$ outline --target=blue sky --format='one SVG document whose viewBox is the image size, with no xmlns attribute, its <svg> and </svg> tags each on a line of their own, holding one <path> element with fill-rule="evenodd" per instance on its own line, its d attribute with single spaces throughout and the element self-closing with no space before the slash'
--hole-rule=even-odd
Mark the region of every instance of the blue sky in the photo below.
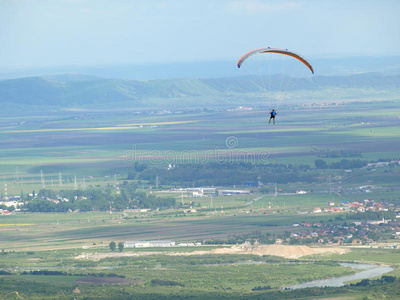
<svg viewBox="0 0 400 300">
<path fill-rule="evenodd" d="M 288 0 L 274 1 L 252 0 L 143 0 L 0 0 L 0 68 L 7 70 L 19 68 L 96 65 L 189 62 L 238 59 L 242 54 L 254 48 L 267 46 L 287 48 L 306 56 L 354 55 L 361 54 L 387 55 L 400 53 L 400 0 Z"/>
</svg>

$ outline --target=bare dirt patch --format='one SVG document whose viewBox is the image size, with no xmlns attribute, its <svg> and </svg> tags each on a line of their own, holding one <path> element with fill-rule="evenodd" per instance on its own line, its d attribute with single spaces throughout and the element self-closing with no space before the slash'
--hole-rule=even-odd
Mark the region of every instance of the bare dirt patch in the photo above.
<svg viewBox="0 0 400 300">
<path fill-rule="evenodd" d="M 254 250 L 255 254 L 264 255 L 268 255 L 281 256 L 287 258 L 298 258 L 304 256 L 316 254 L 341 254 L 348 253 L 349 249 L 337 247 L 321 247 L 315 248 L 302 245 L 295 246 L 277 245 L 270 245 L 268 246 L 262 246 L 258 249 Z"/>
<path fill-rule="evenodd" d="M 286 258 L 298 258 L 309 255 L 318 254 L 342 254 L 347 253 L 351 249 L 338 247 L 310 247 L 302 245 L 295 246 L 283 245 L 263 245 L 252 248 L 248 247 L 235 246 L 228 248 L 221 248 L 209 250 L 210 251 L 205 250 L 189 252 L 161 252 L 157 251 L 141 252 L 127 252 L 119 253 L 121 252 L 101 253 L 87 253 L 79 255 L 74 259 L 79 259 L 98 260 L 113 257 L 135 257 L 160 254 L 162 255 L 179 256 L 204 255 L 207 254 L 253 254 L 261 256 L 266 255 L 280 256 Z"/>
</svg>

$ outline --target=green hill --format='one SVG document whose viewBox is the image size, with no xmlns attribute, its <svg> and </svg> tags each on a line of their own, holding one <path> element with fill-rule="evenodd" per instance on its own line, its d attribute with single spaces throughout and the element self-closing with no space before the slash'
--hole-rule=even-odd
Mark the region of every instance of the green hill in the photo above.
<svg viewBox="0 0 400 300">
<path fill-rule="evenodd" d="M 360 75 L 342 76 L 316 76 L 308 78 L 287 78 L 277 75 L 263 81 L 262 78 L 241 77 L 220 79 L 174 79 L 143 81 L 135 80 L 103 79 L 90 76 L 76 75 L 64 75 L 48 77 L 33 77 L 0 81 L 0 102 L 3 108 L 3 112 L 16 112 L 24 110 L 42 111 L 48 109 L 54 110 L 81 109 L 156 109 L 248 105 L 259 105 L 264 103 L 265 92 L 274 95 L 279 92 L 285 92 L 287 100 L 291 103 L 300 103 L 304 101 L 330 101 L 364 99 L 368 100 L 372 97 L 376 100 L 392 98 L 398 95 L 400 87 L 400 75 L 391 76 L 374 73 L 365 73 Z"/>
</svg>

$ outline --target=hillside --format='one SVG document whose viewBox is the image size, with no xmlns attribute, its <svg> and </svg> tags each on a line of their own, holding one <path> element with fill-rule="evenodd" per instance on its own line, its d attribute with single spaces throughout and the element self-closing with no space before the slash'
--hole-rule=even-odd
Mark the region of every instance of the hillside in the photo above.
<svg viewBox="0 0 400 300">
<path fill-rule="evenodd" d="M 265 92 L 274 95 L 278 93 L 285 93 L 286 101 L 290 104 L 308 101 L 344 101 L 358 99 L 368 99 L 379 100 L 392 99 L 397 95 L 400 88 L 400 75 L 384 75 L 377 73 L 364 73 L 350 76 L 316 76 L 308 78 L 287 78 L 277 75 L 268 79 L 268 85 L 272 88 L 267 88 L 260 78 L 243 77 L 212 79 L 172 79 L 144 81 L 115 79 L 104 79 L 91 76 L 75 75 L 63 75 L 47 77 L 33 77 L 5 80 L 0 81 L 0 102 L 3 108 L 3 112 L 17 112 L 29 109 L 31 111 L 47 109 L 55 110 L 76 109 L 140 109 L 144 108 L 157 109 L 220 106 L 253 105 L 262 105 Z"/>
</svg>

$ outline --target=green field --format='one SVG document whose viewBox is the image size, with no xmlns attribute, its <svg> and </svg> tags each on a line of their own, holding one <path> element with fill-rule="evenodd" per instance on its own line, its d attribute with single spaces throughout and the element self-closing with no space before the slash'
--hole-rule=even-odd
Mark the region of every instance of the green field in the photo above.
<svg viewBox="0 0 400 300">
<path fill-rule="evenodd" d="M 75 175 L 79 186 L 94 184 L 106 185 L 113 183 L 113 174 L 121 174 L 118 179 L 122 180 L 134 162 L 141 162 L 156 166 L 181 163 L 205 163 L 219 161 L 226 163 L 235 162 L 237 158 L 250 162 L 296 164 L 303 163 L 314 167 L 314 161 L 320 156 L 330 151 L 361 151 L 363 160 L 399 159 L 398 151 L 400 144 L 398 128 L 398 108 L 395 102 L 390 103 L 357 103 L 338 106 L 307 109 L 303 108 L 281 111 L 275 126 L 266 124 L 266 111 L 229 111 L 191 112 L 173 115 L 132 115 L 128 113 L 112 114 L 83 114 L 68 116 L 40 116 L 24 117 L 24 123 L 14 116 L 0 121 L 0 170 L 4 183 L 8 184 L 8 195 L 30 192 L 42 188 L 40 171 L 42 171 L 46 187 L 54 189 L 59 188 L 59 176 L 62 176 L 63 188 L 72 188 Z M 343 158 L 323 158 L 329 163 L 337 161 Z M 380 182 L 379 178 L 368 175 L 366 179 Z M 392 177 L 392 183 L 396 182 L 399 177 Z M 386 177 L 382 182 L 388 182 Z"/>
<path fill-rule="evenodd" d="M 165 239 L 188 242 L 202 241 L 206 239 L 219 238 L 225 238 L 233 234 L 237 235 L 254 231 L 269 232 L 282 232 L 288 229 L 295 222 L 301 222 L 306 219 L 315 222 L 333 217 L 329 215 L 318 215 L 312 216 L 280 214 L 265 215 L 258 211 L 246 214 L 246 210 L 240 209 L 239 213 L 235 210 L 222 215 L 218 212 L 217 216 L 212 209 L 208 216 L 186 215 L 175 211 L 168 215 L 166 212 L 142 214 L 128 213 L 124 216 L 120 213 L 114 213 L 110 219 L 109 213 L 70 213 L 50 214 L 36 213 L 17 214 L 2 219 L 1 228 L 2 233 L 0 237 L 3 245 L 8 245 L 5 249 L 28 251 L 40 249 L 57 249 L 87 246 L 97 248 L 108 244 L 113 240 L 123 241 L 132 240 Z"/>
<path fill-rule="evenodd" d="M 115 195 L 117 180 L 122 190 L 136 189 L 161 198 L 175 197 L 176 207 L 144 211 L 102 211 L 55 213 L 37 213 L 19 212 L 0 217 L 0 269 L 11 274 L 0 276 L 0 298 L 54 299 L 90 298 L 151 299 L 185 298 L 202 299 L 269 299 L 290 299 L 299 296 L 280 289 L 285 285 L 346 274 L 354 272 L 338 265 L 335 261 L 353 261 L 393 265 L 396 269 L 388 275 L 398 276 L 399 250 L 373 247 L 352 247 L 346 254 L 314 255 L 297 260 L 247 254 L 214 254 L 183 256 L 169 256 L 171 252 L 209 251 L 223 245 L 187 248 L 153 249 L 158 254 L 130 257 L 109 257 L 95 261 L 75 259 L 79 255 L 94 253 L 110 253 L 109 243 L 133 240 L 172 240 L 178 242 L 203 242 L 217 240 L 225 241 L 232 236 L 281 235 L 293 231 L 293 224 L 306 222 L 342 225 L 348 214 L 311 213 L 315 207 L 326 208 L 328 202 L 375 200 L 398 205 L 400 172 L 398 164 L 381 167 L 341 169 L 337 168 L 316 169 L 315 161 L 319 159 L 329 164 L 340 163 L 343 159 L 373 162 L 400 159 L 399 107 L 397 102 L 358 102 L 337 105 L 294 107 L 281 110 L 275 126 L 267 124 L 267 111 L 258 109 L 247 111 L 208 110 L 184 111 L 178 114 L 151 114 L 80 112 L 24 117 L 24 121 L 12 116 L 0 120 L 0 190 L 3 195 L 18 196 L 45 189 L 57 192 L 77 189 L 77 193 L 94 188 Z M 252 194 L 192 198 L 189 191 L 179 191 L 179 188 L 197 187 L 200 180 L 172 181 L 166 183 L 168 164 L 197 171 L 196 166 L 221 166 L 227 175 L 246 174 L 248 166 L 257 166 L 248 171 L 249 176 L 218 189 L 252 190 Z M 316 289 L 314 294 L 302 294 L 304 299 L 321 299 L 330 295 L 345 299 L 360 299 L 372 295 L 381 300 L 384 286 L 371 287 L 366 290 L 360 288 Z M 292 171 L 303 178 L 310 175 L 313 180 L 293 180 L 276 184 L 274 178 L 289 176 Z M 254 181 L 260 175 L 267 191 L 242 185 L 244 181 Z M 33 269 L 65 272 L 56 276 L 22 274 Z M 147 166 L 150 178 L 140 179 L 144 172 L 135 171 L 135 163 Z M 124 249 L 124 253 L 146 253 L 147 249 Z M 155 188 L 155 174 L 160 177 L 160 186 Z M 190 201 L 197 212 L 189 212 Z M 135 178 L 128 178 L 131 171 L 136 172 Z M 388 299 L 396 299 L 395 289 Z M 299 190 L 305 190 L 307 194 L 295 194 Z M 257 287 L 266 287 L 261 291 L 251 290 Z M 82 277 L 90 283 L 80 283 Z M 302 165 L 307 167 L 302 170 L 296 168 Z"/>
<path fill-rule="evenodd" d="M 51 121 L 45 118 L 31 117 L 24 118 L 24 123 L 12 126 L 8 125 L 19 120 L 3 119 L 0 124 L 1 148 L 0 168 L 7 180 L 15 179 L 17 166 L 20 178 L 38 176 L 38 168 L 32 168 L 38 164 L 48 178 L 61 172 L 66 175 L 74 174 L 98 176 L 103 174 L 110 164 L 120 167 L 130 164 L 131 159 L 153 160 L 168 162 L 165 156 L 175 154 L 170 160 L 180 159 L 183 151 L 192 151 L 199 155 L 215 151 L 270 151 L 269 160 L 289 163 L 297 161 L 301 157 L 303 163 L 313 163 L 315 156 L 327 150 L 360 150 L 366 158 L 372 159 L 383 152 L 395 155 L 399 145 L 398 116 L 395 112 L 397 108 L 394 102 L 376 111 L 376 104 L 365 105 L 360 113 L 355 104 L 349 104 L 338 107 L 287 110 L 280 113 L 275 126 L 267 125 L 267 111 L 228 112 L 224 111 L 180 114 L 174 115 L 151 115 L 133 116 L 127 113 L 109 115 L 104 114 L 70 117 L 51 117 Z M 226 143 L 229 137 L 235 137 L 237 142 L 229 149 Z M 133 149 L 140 153 L 123 161 L 124 154 L 132 154 Z M 135 124 L 135 128 L 127 128 L 126 124 Z M 89 168 L 85 174 L 81 168 Z M 92 130 L 97 128 L 104 130 Z"/>
</svg>

